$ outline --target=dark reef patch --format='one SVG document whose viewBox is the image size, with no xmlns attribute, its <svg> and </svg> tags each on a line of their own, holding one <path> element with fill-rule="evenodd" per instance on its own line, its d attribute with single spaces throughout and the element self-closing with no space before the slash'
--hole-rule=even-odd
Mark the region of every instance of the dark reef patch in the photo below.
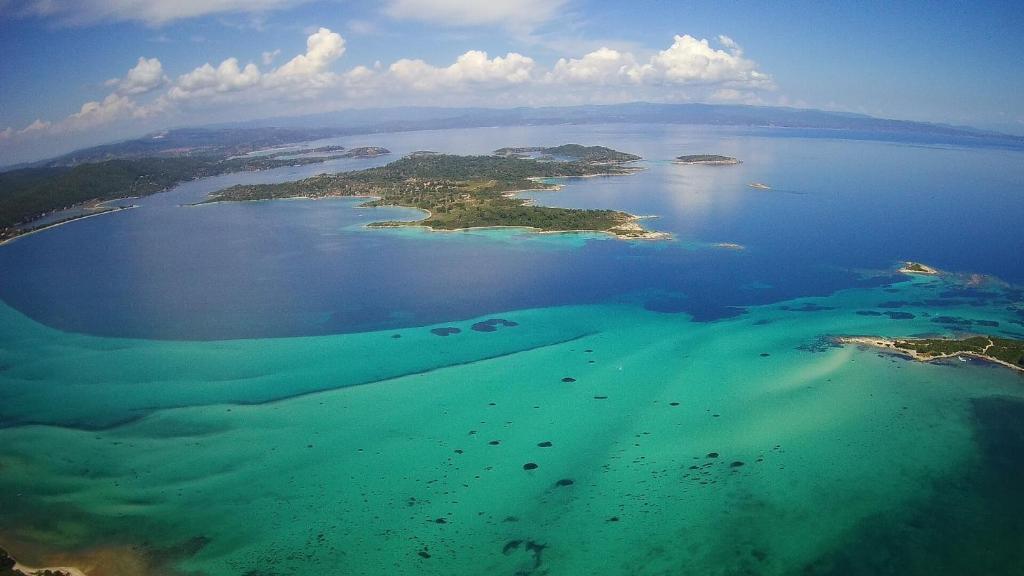
<svg viewBox="0 0 1024 576">
<path fill-rule="evenodd" d="M 881 316 L 881 313 L 877 311 L 871 310 L 859 310 L 855 312 L 857 315 L 866 316 Z"/>
<path fill-rule="evenodd" d="M 548 447 L 552 447 L 552 442 L 548 441 L 542 441 L 537 444 L 538 447 L 546 448 Z"/>
<path fill-rule="evenodd" d="M 531 462 L 527 462 L 529 463 L 525 463 L 522 467 L 523 469 L 528 471 L 530 470 L 534 470 L 538 468 L 538 464 Z"/>
<path fill-rule="evenodd" d="M 796 347 L 797 350 L 814 353 L 818 353 L 825 352 L 831 349 L 842 347 L 836 343 L 832 337 L 826 335 L 818 336 L 815 340 L 800 345 Z"/>
<path fill-rule="evenodd" d="M 556 487 L 565 487 L 570 486 L 574 484 L 574 481 L 571 479 L 559 479 L 555 484 Z"/>
<path fill-rule="evenodd" d="M 450 335 L 457 334 L 461 333 L 461 329 L 453 327 L 443 327 L 431 329 L 431 333 L 438 336 L 446 337 Z"/>
<path fill-rule="evenodd" d="M 794 312 L 814 312 L 830 310 L 834 310 L 834 307 L 820 305 L 813 303 L 806 303 L 797 307 L 792 307 L 787 305 L 779 306 L 779 309 Z"/>
<path fill-rule="evenodd" d="M 542 555 L 547 546 L 536 542 L 532 540 L 524 540 L 518 539 L 509 541 L 502 547 L 502 554 L 509 555 L 521 549 L 523 553 L 532 555 L 532 565 L 530 570 L 520 570 L 516 572 L 516 576 L 528 576 L 535 573 L 540 574 L 547 572 L 538 572 L 543 562 Z"/>
<path fill-rule="evenodd" d="M 478 332 L 495 332 L 500 327 L 513 327 L 518 326 L 517 322 L 507 320 L 499 318 L 495 318 L 476 323 L 471 326 L 471 329 Z"/>
<path fill-rule="evenodd" d="M 576 381 L 576 379 L 572 377 L 563 377 L 561 380 L 562 382 L 567 383 L 571 383 Z"/>
<path fill-rule="evenodd" d="M 916 317 L 914 314 L 906 312 L 900 312 L 888 311 L 884 313 L 892 320 L 904 320 L 913 319 Z"/>
</svg>

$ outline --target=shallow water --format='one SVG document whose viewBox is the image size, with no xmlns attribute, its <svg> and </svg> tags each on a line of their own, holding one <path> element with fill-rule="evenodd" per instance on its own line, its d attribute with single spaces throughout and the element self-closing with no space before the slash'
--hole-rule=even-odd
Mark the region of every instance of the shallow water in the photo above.
<svg viewBox="0 0 1024 576">
<path fill-rule="evenodd" d="M 410 211 L 352 209 L 357 201 L 299 201 L 177 208 L 214 185 L 203 181 L 145 200 L 142 208 L 62 226 L 2 247 L 0 328 L 0 544 L 37 566 L 58 559 L 99 566 L 95 574 L 138 574 L 95 557 L 99 549 L 142 555 L 149 574 L 262 575 L 314 574 L 1022 574 L 1024 378 L 1010 371 L 974 362 L 927 365 L 828 342 L 834 334 L 914 335 L 966 329 L 1006 336 L 1024 332 L 1024 296 L 1012 284 L 963 274 L 932 278 L 893 276 L 894 262 L 909 257 L 952 270 L 1020 281 L 1019 235 L 997 228 L 1021 212 L 1019 162 L 995 171 L 1000 152 L 726 135 L 665 133 L 645 136 L 623 128 L 569 127 L 566 140 L 608 144 L 652 159 L 642 175 L 571 182 L 561 192 L 536 194 L 545 204 L 606 206 L 663 216 L 650 224 L 677 234 L 673 243 L 630 243 L 585 236 L 530 235 L 508 230 L 442 234 L 419 230 L 369 231 L 360 224 Z M 554 128 L 396 136 L 364 144 L 472 151 L 507 145 L 561 143 Z M 746 164 L 717 169 L 675 166 L 658 158 L 703 151 L 739 155 Z M 963 173 L 981 177 L 974 209 L 942 201 L 907 214 L 927 194 L 957 195 L 976 186 Z M 748 191 L 746 181 L 761 180 L 801 194 Z M 743 252 L 712 247 L 718 241 L 741 242 Z M 960 250 L 999 237 L 989 251 Z M 935 233 L 956 217 L 958 233 Z"/>
</svg>

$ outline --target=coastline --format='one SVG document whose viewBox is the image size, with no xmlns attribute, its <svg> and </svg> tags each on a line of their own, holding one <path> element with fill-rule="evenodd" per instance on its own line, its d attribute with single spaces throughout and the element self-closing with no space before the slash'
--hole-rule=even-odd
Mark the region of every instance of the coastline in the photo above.
<svg viewBox="0 0 1024 576">
<path fill-rule="evenodd" d="M 70 566 L 52 566 L 38 567 L 28 566 L 21 563 L 4 548 L 0 547 L 0 574 L 15 576 L 89 576 L 83 569 Z"/>
<path fill-rule="evenodd" d="M 139 207 L 136 205 L 113 207 L 108 209 L 87 214 L 80 215 L 39 227 L 26 230 L 15 235 L 0 241 L 0 247 L 21 238 L 58 227 L 67 224 L 85 219 L 104 215 L 131 209 Z"/>
<path fill-rule="evenodd" d="M 897 340 L 881 337 L 859 336 L 841 336 L 833 338 L 834 342 L 841 345 L 852 344 L 880 349 L 924 363 L 930 363 L 940 360 L 964 357 L 976 359 L 1009 368 L 1017 372 L 1024 373 L 1024 368 L 999 359 L 967 350 L 933 355 L 926 355 L 913 350 L 897 347 Z"/>
<path fill-rule="evenodd" d="M 606 230 L 586 229 L 554 230 L 545 230 L 530 226 L 516 225 L 500 225 L 474 226 L 459 228 L 437 228 L 424 223 L 433 215 L 429 209 L 391 204 L 390 207 L 420 210 L 428 214 L 424 219 L 393 224 L 369 223 L 364 227 L 380 229 L 386 228 L 418 226 L 436 232 L 458 232 L 474 230 L 517 228 L 540 234 L 598 233 L 610 235 L 620 240 L 669 240 L 673 238 L 671 233 L 647 230 L 636 222 L 655 216 L 641 216 L 625 213 L 629 217 L 628 221 Z M 528 192 L 556 192 L 564 188 L 562 184 L 545 184 L 543 180 L 557 178 L 537 177 L 528 177 L 529 180 L 537 182 L 546 187 L 524 189 L 505 192 L 503 196 L 513 198 Z M 560 177 L 556 179 L 577 178 L 588 178 L 600 176 L 621 176 L 630 175 L 643 170 L 643 168 L 636 168 L 634 172 L 620 173 L 606 173 L 578 176 Z M 523 199 L 530 205 L 535 205 L 531 199 Z M 615 231 L 620 229 L 621 233 Z"/>
<path fill-rule="evenodd" d="M 537 234 L 597 233 L 610 235 L 619 240 L 669 240 L 673 238 L 671 233 L 647 230 L 637 222 L 654 216 L 641 216 L 625 213 L 628 217 L 627 221 L 605 230 L 589 229 L 545 230 L 530 226 L 520 225 L 500 225 L 472 226 L 460 228 L 438 228 L 424 222 L 432 217 L 433 213 L 425 208 L 395 204 L 388 204 L 373 207 L 389 207 L 418 210 L 426 214 L 421 220 L 372 222 L 364 225 L 365 228 L 378 229 L 405 227 L 422 227 L 434 232 L 460 232 L 464 231 L 509 228 L 518 228 Z M 515 198 L 524 193 L 533 192 L 557 192 L 563 188 L 564 184 L 548 184 L 542 181 L 548 179 L 563 179 L 586 178 L 601 176 L 625 176 L 641 172 L 643 168 L 635 167 L 628 172 L 591 174 L 579 176 L 554 177 L 529 177 L 528 180 L 536 182 L 540 187 L 508 191 L 501 194 L 506 197 Z M 314 200 L 350 198 L 365 199 L 369 201 L 381 200 L 383 197 L 368 194 L 350 195 L 338 195 L 308 196 L 293 196 L 246 200 L 223 200 L 205 201 L 183 205 L 183 207 L 195 207 L 225 203 L 246 202 L 262 202 L 286 200 Z M 529 205 L 535 205 L 531 199 L 522 199 Z M 355 207 L 367 207 L 361 203 Z"/>
<path fill-rule="evenodd" d="M 651 217 L 631 215 L 632 220 L 614 228 L 605 230 L 587 229 L 561 230 L 545 230 L 530 226 L 518 225 L 501 225 L 475 226 L 459 228 L 438 228 L 422 223 L 432 215 L 429 210 L 421 208 L 411 208 L 427 213 L 427 217 L 422 220 L 408 221 L 396 221 L 392 223 L 368 223 L 363 227 L 373 229 L 403 228 L 412 227 L 423 228 L 431 232 L 446 233 L 464 232 L 475 230 L 502 229 L 520 229 L 528 231 L 533 234 L 574 234 L 579 233 L 606 234 L 623 241 L 638 240 L 669 240 L 673 238 L 672 234 L 665 232 L 647 230 L 635 222 Z M 628 234 L 617 233 L 616 229 L 622 230 Z M 410 207 L 402 206 L 389 206 L 409 209 Z"/>
<path fill-rule="evenodd" d="M 738 160 L 728 161 L 724 160 L 708 161 L 683 161 L 678 159 L 672 161 L 673 164 L 680 165 L 695 165 L 718 166 L 728 166 L 741 164 L 743 162 Z"/>
<path fill-rule="evenodd" d="M 941 274 L 938 269 L 928 266 L 918 262 L 906 261 L 902 267 L 897 270 L 900 273 L 908 275 L 920 275 L 931 276 Z"/>
</svg>

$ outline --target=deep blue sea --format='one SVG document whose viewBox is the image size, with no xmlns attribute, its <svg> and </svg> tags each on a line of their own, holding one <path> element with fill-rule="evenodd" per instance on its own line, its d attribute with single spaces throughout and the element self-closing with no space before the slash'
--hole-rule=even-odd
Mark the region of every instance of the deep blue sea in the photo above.
<svg viewBox="0 0 1024 576">
<path fill-rule="evenodd" d="M 167 339 L 218 339 L 327 334 L 430 324 L 515 309 L 627 299 L 648 300 L 651 307 L 687 312 L 700 322 L 742 313 L 743 307 L 886 281 L 864 271 L 884 271 L 909 258 L 946 269 L 994 275 L 1011 282 L 1024 282 L 1024 235 L 1018 232 L 1024 218 L 1022 153 L 1014 151 L 800 137 L 790 130 L 780 139 L 771 133 L 677 126 L 615 125 L 474 129 L 374 135 L 316 141 L 313 145 L 381 145 L 394 151 L 391 156 L 209 178 L 180 185 L 169 192 L 136 201 L 136 209 L 81 221 L 18 240 L 0 251 L 0 278 L 0 298 L 30 317 L 58 329 L 99 335 Z M 186 207 L 211 192 L 232 184 L 296 179 L 324 171 L 352 170 L 381 164 L 420 148 L 456 154 L 486 154 L 501 146 L 567 144 L 604 145 L 643 156 L 643 172 L 634 176 L 569 180 L 561 191 L 530 194 L 538 203 L 556 206 L 610 208 L 653 217 L 645 225 L 674 234 L 676 242 L 624 242 L 602 237 L 553 238 L 526 233 L 436 234 L 365 230 L 361 225 L 379 220 L 420 217 L 412 210 L 355 208 L 359 200 L 290 201 Z M 671 158 L 692 152 L 738 156 L 742 165 L 722 167 L 674 165 Z M 713 243 L 740 243 L 746 250 L 714 249 Z M 754 181 L 771 184 L 771 192 L 747 187 Z"/>
</svg>

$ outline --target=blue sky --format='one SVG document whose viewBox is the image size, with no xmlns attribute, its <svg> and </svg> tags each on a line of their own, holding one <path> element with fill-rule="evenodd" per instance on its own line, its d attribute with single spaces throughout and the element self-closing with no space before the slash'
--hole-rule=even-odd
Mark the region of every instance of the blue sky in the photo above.
<svg viewBox="0 0 1024 576">
<path fill-rule="evenodd" d="M 970 125 L 1024 134 L 1024 39 L 1024 2 L 633 2 L 585 0 L 385 0 L 378 2 L 335 0 L 0 0 L 0 160 L 39 156 L 169 126 L 340 109 L 396 105 L 540 105 L 641 100 L 750 103 L 845 110 L 887 117 Z"/>
</svg>

